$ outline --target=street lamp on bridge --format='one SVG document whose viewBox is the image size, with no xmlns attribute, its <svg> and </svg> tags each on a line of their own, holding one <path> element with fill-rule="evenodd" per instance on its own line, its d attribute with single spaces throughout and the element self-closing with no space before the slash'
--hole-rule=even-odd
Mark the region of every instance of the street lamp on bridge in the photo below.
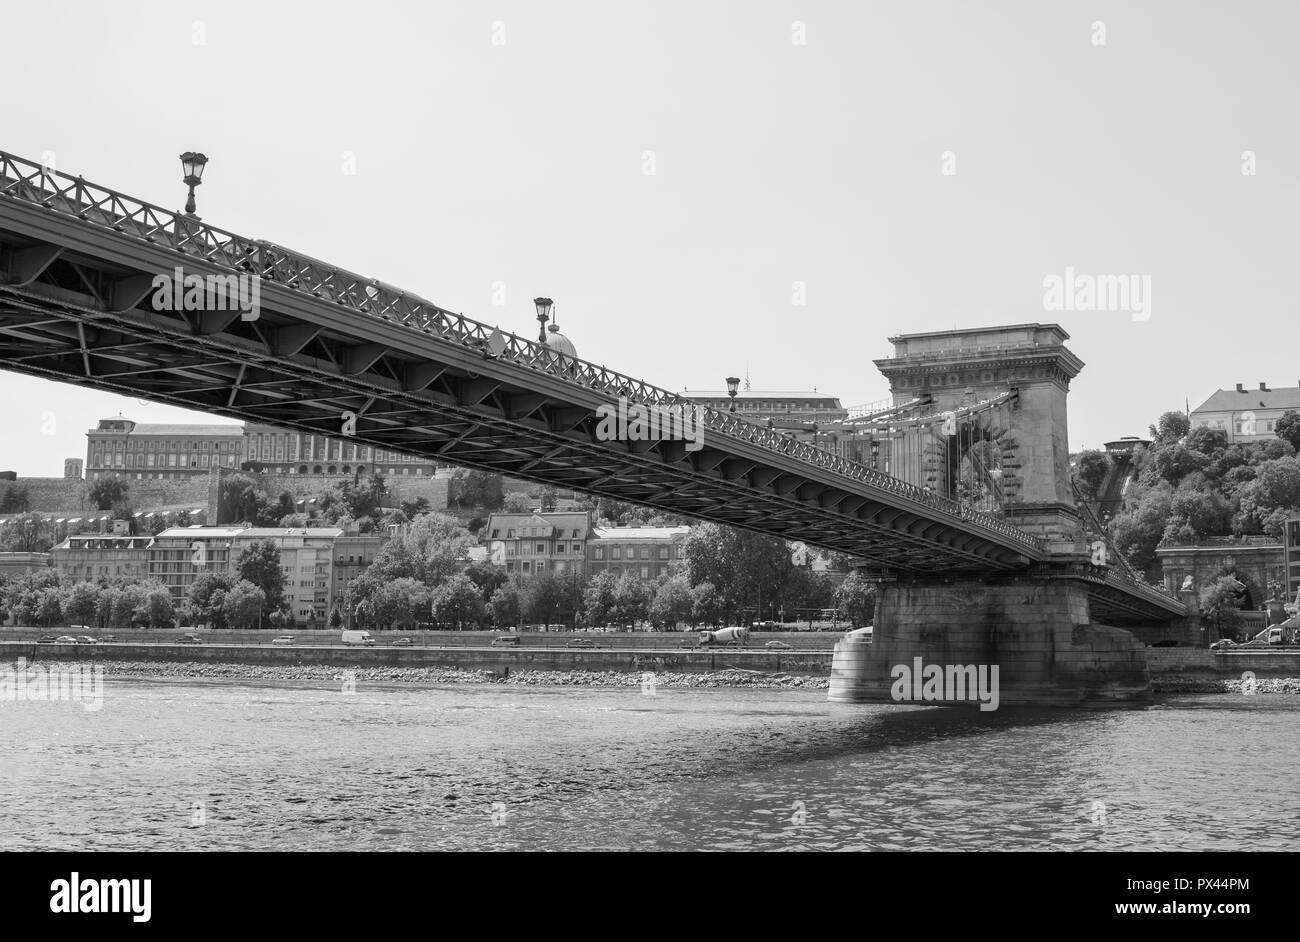
<svg viewBox="0 0 1300 942">
<path fill-rule="evenodd" d="M 185 208 L 186 214 L 197 219 L 201 217 L 196 216 L 195 187 L 201 184 L 201 180 L 208 158 L 200 152 L 186 152 L 179 157 L 182 162 L 184 175 L 183 181 L 189 188 L 188 196 Z"/>
<path fill-rule="evenodd" d="M 547 342 L 545 326 L 547 321 L 551 315 L 553 304 L 552 299 L 543 297 L 534 298 L 534 302 L 539 322 L 539 342 L 543 344 Z"/>
<path fill-rule="evenodd" d="M 736 412 L 735 399 L 738 393 L 738 389 L 740 380 L 738 377 L 728 377 L 726 380 L 728 394 L 731 398 L 731 402 L 729 410 L 732 414 Z"/>
</svg>

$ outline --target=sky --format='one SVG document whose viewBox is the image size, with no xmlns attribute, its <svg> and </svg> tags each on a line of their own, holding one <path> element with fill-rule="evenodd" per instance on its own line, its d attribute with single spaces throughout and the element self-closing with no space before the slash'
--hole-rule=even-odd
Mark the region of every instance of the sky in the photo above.
<svg viewBox="0 0 1300 942">
<path fill-rule="evenodd" d="M 288 247 L 412 291 L 444 307 L 528 336 L 537 330 L 531 298 L 546 294 L 581 357 L 672 389 L 719 389 L 726 375 L 749 376 L 754 389 L 819 389 L 849 406 L 888 398 L 888 387 L 872 361 L 889 355 L 896 333 L 1040 322 L 1062 324 L 1086 366 L 1070 387 L 1070 445 L 1075 450 L 1145 431 L 1163 411 L 1197 405 L 1219 388 L 1300 385 L 1294 268 L 1300 203 L 1299 5 L 1291 2 L 1059 2 L 576 2 L 302 3 L 54 2 L 5 10 L 4 71 L 17 86 L 0 115 L 0 149 L 173 209 L 185 202 L 178 154 L 197 149 L 209 157 L 197 212 L 212 225 Z M 226 420 L 0 371 L 0 397 L 11 427 L 0 446 L 0 467 L 27 476 L 60 476 L 64 457 L 85 457 L 85 430 L 119 412 L 141 422 Z M 1128 276 L 1150 286 L 1144 310 L 1048 310 L 1045 283 L 1068 274 Z"/>
</svg>

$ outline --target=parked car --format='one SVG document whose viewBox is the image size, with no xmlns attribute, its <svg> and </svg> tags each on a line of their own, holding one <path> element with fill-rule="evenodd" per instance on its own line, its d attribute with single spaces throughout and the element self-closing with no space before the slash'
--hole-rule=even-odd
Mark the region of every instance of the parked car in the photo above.
<svg viewBox="0 0 1300 942">
<path fill-rule="evenodd" d="M 37 641 L 38 644 L 47 644 L 56 643 L 58 640 L 57 636 L 53 635 L 44 635 L 39 637 Z"/>
<path fill-rule="evenodd" d="M 54 643 L 63 644 L 78 644 L 77 640 L 75 637 L 68 635 L 62 635 L 55 639 Z"/>
<path fill-rule="evenodd" d="M 183 644 L 201 644 L 202 642 L 201 638 L 194 634 L 188 634 L 177 639 L 176 643 Z"/>
<path fill-rule="evenodd" d="M 95 644 L 100 643 L 94 637 L 87 635 L 80 636 L 77 636 L 76 643 L 81 644 Z"/>
<path fill-rule="evenodd" d="M 766 643 L 764 647 L 771 649 L 791 649 L 791 645 L 782 641 L 774 640 Z"/>
<path fill-rule="evenodd" d="M 115 635 L 107 635 L 100 639 L 100 643 L 114 643 L 118 640 Z"/>
<path fill-rule="evenodd" d="M 512 635 L 503 635 L 493 639 L 490 646 L 511 646 L 515 647 L 519 646 L 519 637 Z"/>
<path fill-rule="evenodd" d="M 274 645 L 290 645 L 294 644 L 294 636 L 283 635 L 272 639 L 271 643 Z"/>
<path fill-rule="evenodd" d="M 409 646 L 413 645 L 412 639 L 404 637 L 394 640 L 391 644 L 397 646 Z"/>
<path fill-rule="evenodd" d="M 600 646 L 595 642 L 586 638 L 574 638 L 565 642 L 565 648 L 577 648 L 598 649 Z"/>
</svg>

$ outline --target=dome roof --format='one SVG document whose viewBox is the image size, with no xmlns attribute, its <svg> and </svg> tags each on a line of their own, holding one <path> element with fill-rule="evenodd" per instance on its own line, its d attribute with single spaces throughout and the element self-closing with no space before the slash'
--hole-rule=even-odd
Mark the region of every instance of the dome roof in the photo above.
<svg viewBox="0 0 1300 942">
<path fill-rule="evenodd" d="M 577 353 L 575 347 L 569 339 L 559 332 L 558 328 L 553 322 L 548 328 L 549 335 L 546 340 L 547 346 L 558 353 L 567 356 L 577 358 Z"/>
</svg>

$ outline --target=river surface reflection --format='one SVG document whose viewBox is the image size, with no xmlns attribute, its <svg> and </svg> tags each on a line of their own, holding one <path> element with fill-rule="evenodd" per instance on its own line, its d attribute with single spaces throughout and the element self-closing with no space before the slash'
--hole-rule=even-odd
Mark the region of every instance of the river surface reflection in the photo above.
<svg viewBox="0 0 1300 942">
<path fill-rule="evenodd" d="M 99 712 L 66 702 L 0 702 L 4 749 L 0 764 L 0 849 L 94 849 L 411 850 L 434 849 L 941 849 L 1300 849 L 1300 802 L 1291 781 L 1300 765 L 1300 697 L 1209 695 L 1166 698 L 1150 709 L 1101 712 L 948 709 L 829 704 L 823 691 L 640 689 L 474 685 L 421 688 L 364 685 L 351 695 L 321 684 L 108 679 Z"/>
</svg>

